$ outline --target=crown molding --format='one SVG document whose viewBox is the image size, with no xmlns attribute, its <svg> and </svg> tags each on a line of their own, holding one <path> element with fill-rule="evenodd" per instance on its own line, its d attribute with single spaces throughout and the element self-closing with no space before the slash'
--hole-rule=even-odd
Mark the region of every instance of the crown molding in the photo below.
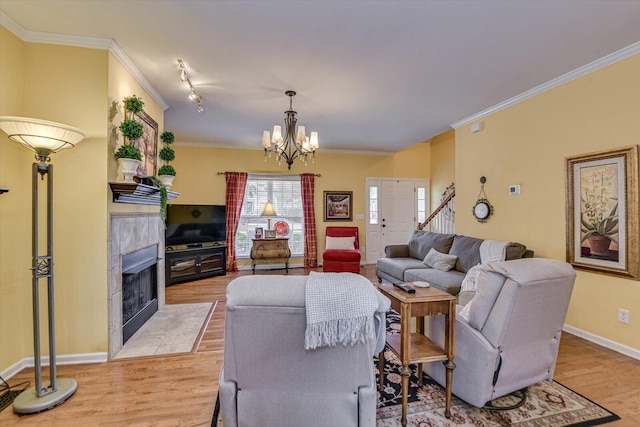
<svg viewBox="0 0 640 427">
<path fill-rule="evenodd" d="M 9 30 L 24 42 L 50 44 L 70 46 L 104 50 L 108 50 L 123 66 L 164 111 L 170 107 L 167 103 L 135 65 L 125 52 L 113 38 L 103 37 L 92 37 L 43 32 L 28 30 L 23 27 L 12 18 L 4 12 L 0 10 L 0 24 Z"/>
<path fill-rule="evenodd" d="M 227 143 L 205 142 L 190 142 L 176 142 L 172 144 L 175 146 L 179 146 L 197 148 L 214 148 L 223 149 L 246 150 L 250 150 L 263 151 L 264 149 L 261 145 L 251 146 L 244 145 L 240 146 L 236 144 Z M 317 154 L 327 153 L 340 154 L 362 155 L 383 156 L 390 156 L 396 154 L 396 152 L 378 151 L 352 150 L 331 149 L 321 148 L 317 152 Z"/>
<path fill-rule="evenodd" d="M 640 41 L 633 44 L 592 62 L 560 76 L 495 105 L 466 118 L 452 124 L 451 127 L 457 129 L 495 113 L 541 94 L 549 90 L 567 83 L 632 56 L 636 54 L 640 53 Z"/>
</svg>

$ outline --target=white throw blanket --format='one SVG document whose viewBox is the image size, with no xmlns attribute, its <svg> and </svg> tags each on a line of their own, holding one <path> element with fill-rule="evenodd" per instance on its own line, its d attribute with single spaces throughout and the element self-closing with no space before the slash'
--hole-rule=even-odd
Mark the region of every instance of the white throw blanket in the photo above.
<svg viewBox="0 0 640 427">
<path fill-rule="evenodd" d="M 509 243 L 510 242 L 505 242 L 489 240 L 484 240 L 481 244 L 479 249 L 481 261 L 482 264 L 495 261 L 504 261 L 506 257 L 506 249 Z"/>
<path fill-rule="evenodd" d="M 305 349 L 313 349 L 323 346 L 350 345 L 376 338 L 374 320 L 374 314 L 378 306 L 376 290 L 372 283 L 362 276 L 352 273 L 325 273 L 311 272 L 306 284 L 306 308 L 307 326 L 305 334 Z"/>
</svg>

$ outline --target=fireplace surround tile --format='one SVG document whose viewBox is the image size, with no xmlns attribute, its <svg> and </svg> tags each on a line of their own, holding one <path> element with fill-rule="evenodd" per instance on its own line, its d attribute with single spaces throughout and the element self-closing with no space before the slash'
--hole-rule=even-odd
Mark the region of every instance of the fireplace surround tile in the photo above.
<svg viewBox="0 0 640 427">
<path fill-rule="evenodd" d="M 160 217 L 159 213 L 111 213 L 110 217 L 109 244 L 110 252 L 108 309 L 109 341 L 109 359 L 113 358 L 122 348 L 122 255 L 154 245 L 158 245 L 157 282 L 157 296 L 159 309 L 165 305 L 164 248 L 164 226 Z"/>
</svg>

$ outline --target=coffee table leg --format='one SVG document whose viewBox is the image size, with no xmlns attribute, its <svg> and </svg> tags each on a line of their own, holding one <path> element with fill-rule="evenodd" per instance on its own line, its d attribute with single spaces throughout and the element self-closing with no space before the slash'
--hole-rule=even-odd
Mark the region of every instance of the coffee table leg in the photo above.
<svg viewBox="0 0 640 427">
<path fill-rule="evenodd" d="M 407 425 L 407 413 L 408 397 L 409 381 L 411 370 L 408 365 L 403 365 L 401 370 L 402 382 L 402 412 L 401 423 L 403 427 Z"/>
<path fill-rule="evenodd" d="M 445 417 L 450 420 L 451 416 L 451 412 L 450 410 L 451 406 L 452 386 L 452 379 L 453 371 L 456 366 L 454 362 L 450 360 L 443 362 L 446 369 L 446 398 Z"/>
</svg>

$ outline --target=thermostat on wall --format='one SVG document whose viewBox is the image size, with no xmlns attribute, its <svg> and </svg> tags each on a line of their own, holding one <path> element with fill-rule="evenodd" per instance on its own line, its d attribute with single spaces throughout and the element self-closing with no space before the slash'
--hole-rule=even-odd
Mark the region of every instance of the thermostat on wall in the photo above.
<svg viewBox="0 0 640 427">
<path fill-rule="evenodd" d="M 513 185 L 509 186 L 509 195 L 519 195 L 520 193 L 520 185 Z"/>
</svg>

